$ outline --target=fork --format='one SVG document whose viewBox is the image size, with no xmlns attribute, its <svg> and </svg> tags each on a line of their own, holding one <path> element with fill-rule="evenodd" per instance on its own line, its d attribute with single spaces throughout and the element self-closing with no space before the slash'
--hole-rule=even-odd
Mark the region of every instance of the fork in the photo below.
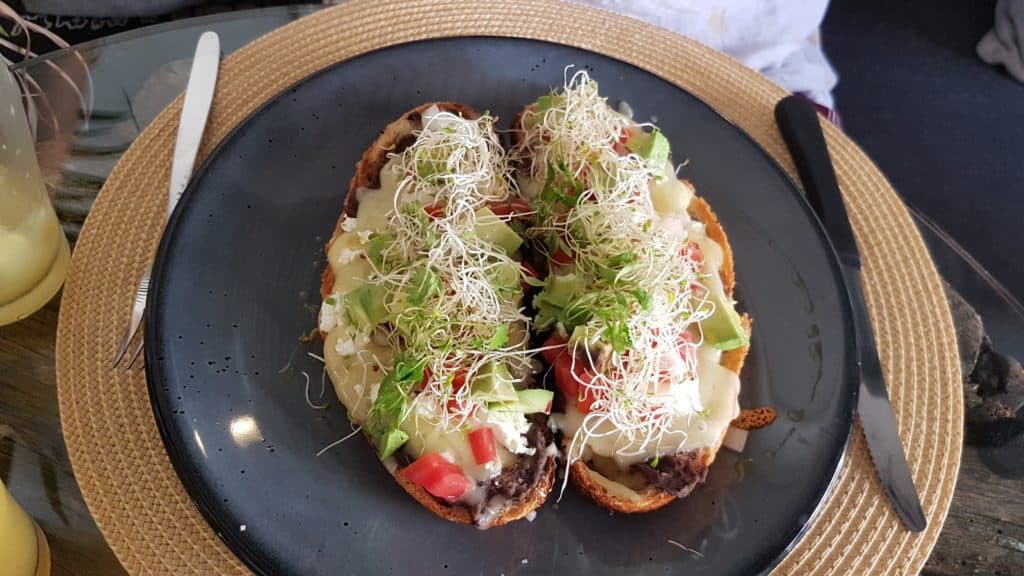
<svg viewBox="0 0 1024 576">
<path fill-rule="evenodd" d="M 171 215 L 191 176 L 205 128 L 217 78 L 220 59 L 220 48 L 219 37 L 215 32 L 207 31 L 202 34 L 197 44 L 180 116 L 172 163 L 168 197 L 167 218 Z M 131 353 L 124 369 L 131 369 L 141 354 L 144 346 L 143 338 L 139 330 L 144 319 L 152 269 L 151 263 L 144 272 L 135 292 L 128 323 L 111 367 L 117 367 L 127 355 L 131 346 Z M 130 346 L 138 334 L 137 344 Z"/>
</svg>

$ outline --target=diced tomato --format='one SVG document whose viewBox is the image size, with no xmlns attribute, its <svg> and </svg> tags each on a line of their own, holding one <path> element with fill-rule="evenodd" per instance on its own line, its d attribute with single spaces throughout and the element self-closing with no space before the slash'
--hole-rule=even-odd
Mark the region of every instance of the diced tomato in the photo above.
<svg viewBox="0 0 1024 576">
<path fill-rule="evenodd" d="M 566 395 L 567 399 L 579 401 L 581 387 L 586 387 L 595 376 L 592 370 L 585 366 L 585 361 L 576 359 L 574 367 L 574 360 L 571 354 L 563 354 L 554 363 L 556 386 Z"/>
<path fill-rule="evenodd" d="M 493 430 L 489 427 L 483 427 L 471 431 L 468 435 L 469 441 L 476 463 L 481 465 L 495 460 L 497 457 Z"/>
<path fill-rule="evenodd" d="M 578 384 L 573 376 L 572 365 L 571 359 L 566 354 L 556 360 L 554 364 L 555 383 L 558 389 L 561 390 L 568 400 L 575 401 L 578 395 Z"/>
<path fill-rule="evenodd" d="M 452 502 L 456 500 L 473 487 L 473 483 L 458 466 L 448 461 L 436 452 L 427 452 L 408 466 L 401 470 L 400 474 L 409 481 L 420 486 L 436 497 Z"/>
<path fill-rule="evenodd" d="M 552 334 L 544 343 L 541 355 L 548 364 L 554 365 L 558 358 L 566 354 L 567 339 L 556 334 Z"/>
<path fill-rule="evenodd" d="M 572 255 L 567 253 L 560 248 L 558 248 L 551 257 L 551 261 L 556 264 L 563 265 L 568 265 L 574 263 L 574 259 Z"/>
<path fill-rule="evenodd" d="M 692 242 L 687 242 L 682 251 L 683 256 L 698 263 L 702 263 L 704 259 L 699 246 L 696 242 L 690 241 Z"/>
<path fill-rule="evenodd" d="M 630 151 L 626 145 L 626 143 L 630 138 L 630 131 L 626 128 L 621 129 L 619 139 L 613 143 L 613 148 L 615 152 L 621 156 L 628 155 Z"/>
<path fill-rule="evenodd" d="M 537 270 L 527 261 L 523 261 L 519 263 L 524 270 L 526 276 L 534 278 L 538 278 L 539 274 Z"/>
<path fill-rule="evenodd" d="M 509 200 L 496 202 L 490 202 L 488 206 L 492 213 L 500 217 L 511 215 L 515 217 L 525 213 L 531 212 L 532 210 L 528 203 L 523 199 L 519 198 L 514 198 Z"/>
<path fill-rule="evenodd" d="M 524 273 L 527 277 L 534 278 L 538 278 L 539 275 L 535 268 L 526 261 L 522 261 L 520 264 L 523 269 Z M 521 282 L 521 286 L 524 293 L 530 289 L 530 285 L 525 282 Z"/>
<path fill-rule="evenodd" d="M 445 208 L 445 203 L 436 202 L 426 205 L 423 210 L 428 214 L 428 216 L 435 219 L 443 215 Z"/>
<path fill-rule="evenodd" d="M 452 390 L 456 393 L 464 387 L 466 383 L 467 377 L 467 370 L 463 368 L 460 368 L 455 371 L 453 380 L 452 381 Z"/>
</svg>

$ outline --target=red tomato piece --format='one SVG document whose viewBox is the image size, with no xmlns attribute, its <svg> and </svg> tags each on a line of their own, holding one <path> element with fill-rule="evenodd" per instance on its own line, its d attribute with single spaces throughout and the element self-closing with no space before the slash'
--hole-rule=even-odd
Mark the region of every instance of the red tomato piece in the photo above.
<svg viewBox="0 0 1024 576">
<path fill-rule="evenodd" d="M 515 198 L 504 201 L 490 202 L 488 206 L 491 212 L 500 217 L 511 215 L 515 217 L 532 211 L 526 200 L 519 198 Z"/>
<path fill-rule="evenodd" d="M 541 354 L 544 360 L 550 365 L 554 365 L 559 357 L 566 354 L 567 339 L 556 334 L 553 334 L 544 342 Z"/>
<path fill-rule="evenodd" d="M 465 386 L 467 378 L 467 370 L 463 368 L 460 368 L 455 371 L 454 377 L 452 381 L 452 390 L 455 394 Z"/>
<path fill-rule="evenodd" d="M 438 202 L 434 202 L 436 203 L 429 204 L 424 207 L 424 210 L 430 217 L 435 219 L 443 215 L 445 208 L 445 204 Z"/>
<path fill-rule="evenodd" d="M 698 263 L 702 263 L 704 259 L 699 246 L 696 242 L 691 241 L 685 245 L 682 252 L 684 256 Z"/>
<path fill-rule="evenodd" d="M 468 438 L 476 463 L 481 465 L 495 460 L 497 457 L 493 430 L 489 427 L 483 427 L 473 430 L 468 434 Z"/>
<path fill-rule="evenodd" d="M 580 399 L 588 395 L 584 393 L 595 374 L 585 365 L 586 361 L 577 359 L 574 366 L 572 354 L 563 354 L 554 364 L 556 385 L 565 395 L 568 400 L 580 403 Z M 592 397 L 585 405 L 588 411 L 593 401 Z"/>
<path fill-rule="evenodd" d="M 520 264 L 523 269 L 524 273 L 527 277 L 534 278 L 538 278 L 539 275 L 535 268 L 526 261 L 522 261 Z M 521 286 L 524 293 L 530 289 L 530 285 L 525 282 L 521 282 Z"/>
<path fill-rule="evenodd" d="M 534 278 L 539 278 L 539 273 L 529 262 L 523 261 L 519 263 L 523 269 L 526 276 Z"/>
<path fill-rule="evenodd" d="M 473 487 L 473 483 L 458 466 L 448 461 L 436 452 L 427 452 L 408 466 L 401 470 L 400 474 L 411 482 L 421 487 L 434 496 L 451 502 L 455 501 Z"/>
<path fill-rule="evenodd" d="M 574 263 L 574 257 L 561 249 L 563 248 L 558 248 L 551 257 L 551 261 L 555 263 L 561 265 L 568 265 Z"/>
</svg>

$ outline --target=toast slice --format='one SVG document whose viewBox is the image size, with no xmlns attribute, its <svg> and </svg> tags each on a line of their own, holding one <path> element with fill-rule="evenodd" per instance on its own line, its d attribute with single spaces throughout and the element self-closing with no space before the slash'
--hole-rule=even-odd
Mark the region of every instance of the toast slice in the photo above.
<svg viewBox="0 0 1024 576">
<path fill-rule="evenodd" d="M 707 472 L 724 440 L 728 429 L 726 427 L 713 445 L 697 450 L 682 452 L 669 459 L 679 469 L 671 491 L 659 487 L 653 479 L 640 489 L 632 488 L 609 478 L 581 459 L 572 462 L 569 468 L 569 477 L 573 485 L 596 503 L 610 510 L 626 513 L 640 513 L 653 511 L 665 506 L 677 498 L 685 497 L 706 478 Z M 720 275 L 726 296 L 732 298 L 735 286 L 735 275 L 732 251 L 724 230 L 710 205 L 695 193 L 688 207 L 690 217 L 704 224 L 707 236 L 721 247 L 723 254 Z M 749 344 L 722 352 L 719 362 L 721 366 L 736 374 L 740 374 L 749 349 Z M 511 132 L 513 147 L 519 145 L 525 133 L 522 120 L 527 111 L 536 111 L 535 103 L 528 106 L 518 113 L 513 122 Z M 742 315 L 740 320 L 744 332 L 749 340 L 752 322 L 748 315 Z M 520 158 L 519 172 L 531 173 L 530 158 Z M 646 464 L 641 463 L 633 467 L 647 475 L 654 475 Z M 571 438 L 563 438 L 563 448 L 568 450 Z M 683 179 L 682 184 L 692 189 L 693 185 Z"/>
<path fill-rule="evenodd" d="M 699 450 L 679 454 L 675 457 L 685 459 L 687 470 L 692 479 L 685 487 L 673 494 L 652 484 L 641 490 L 635 490 L 613 482 L 581 460 L 574 462 L 570 468 L 570 480 L 577 489 L 605 508 L 624 513 L 641 513 L 653 511 L 665 506 L 677 498 L 687 495 L 706 478 L 707 473 L 717 454 L 725 437 L 726 429 L 713 446 Z M 710 205 L 701 197 L 695 196 L 690 205 L 690 214 L 694 219 L 704 223 L 709 237 L 723 248 L 723 262 L 720 272 L 727 296 L 732 297 L 735 285 L 735 276 L 732 253 L 726 234 Z M 719 364 L 733 373 L 740 374 L 749 349 L 748 345 L 723 352 Z M 742 315 L 743 327 L 749 338 L 751 332 L 751 318 L 747 315 Z"/>
<path fill-rule="evenodd" d="M 475 524 L 481 528 L 500 526 L 525 517 L 542 505 L 547 499 L 555 478 L 557 452 L 545 418 L 534 416 L 527 437 L 535 449 L 534 455 L 521 456 L 514 467 L 504 469 L 500 475 L 491 480 L 508 497 L 502 497 L 503 505 L 497 507 L 489 506 L 478 514 L 468 505 L 445 501 L 432 495 L 422 487 L 410 481 L 401 473 L 407 463 L 397 455 L 386 459 L 385 465 L 398 484 L 422 506 L 439 517 L 461 524 Z M 361 190 L 380 188 L 380 174 L 392 153 L 400 153 L 416 141 L 417 133 L 423 126 L 423 115 L 432 106 L 468 119 L 476 119 L 480 115 L 469 106 L 454 102 L 425 103 L 412 109 L 385 127 L 356 164 L 342 212 L 326 249 L 342 234 L 345 217 L 355 217 L 358 213 Z M 333 292 L 335 281 L 333 269 L 328 264 L 321 276 L 321 296 L 325 301 Z M 372 446 L 373 441 L 369 436 L 365 436 Z"/>
</svg>

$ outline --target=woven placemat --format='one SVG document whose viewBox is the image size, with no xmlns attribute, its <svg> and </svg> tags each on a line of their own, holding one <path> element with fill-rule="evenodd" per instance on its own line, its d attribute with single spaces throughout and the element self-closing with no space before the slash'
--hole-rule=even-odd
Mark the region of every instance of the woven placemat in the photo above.
<svg viewBox="0 0 1024 576">
<path fill-rule="evenodd" d="M 109 366 L 124 325 L 135 283 L 156 250 L 165 213 L 156 191 L 166 191 L 181 97 L 144 131 L 114 170 L 93 207 L 77 245 L 62 302 L 57 345 L 57 370 L 63 431 L 78 483 L 96 522 L 123 565 L 133 574 L 234 574 L 248 572 L 202 518 L 179 483 L 157 432 L 143 373 L 112 370 Z M 935 543 L 953 495 L 961 453 L 963 411 L 954 331 L 938 274 L 919 235 L 898 196 L 863 152 L 837 129 L 826 123 L 824 128 L 864 261 L 865 288 L 886 378 L 913 475 L 929 523 L 926 532 L 914 536 L 903 530 L 879 487 L 859 428 L 855 433 L 834 491 L 801 541 L 775 570 L 775 574 L 917 574 Z M 290 85 L 330 65 L 376 49 L 422 39 L 453 36 L 512 36 L 557 42 L 608 55 L 647 70 L 697 95 L 757 140 L 792 176 L 796 173 L 773 120 L 773 106 L 786 92 L 736 61 L 675 34 L 601 11 L 552 1 L 353 0 L 290 24 L 248 45 L 224 61 L 201 154 L 201 160 L 245 118 Z"/>
</svg>

